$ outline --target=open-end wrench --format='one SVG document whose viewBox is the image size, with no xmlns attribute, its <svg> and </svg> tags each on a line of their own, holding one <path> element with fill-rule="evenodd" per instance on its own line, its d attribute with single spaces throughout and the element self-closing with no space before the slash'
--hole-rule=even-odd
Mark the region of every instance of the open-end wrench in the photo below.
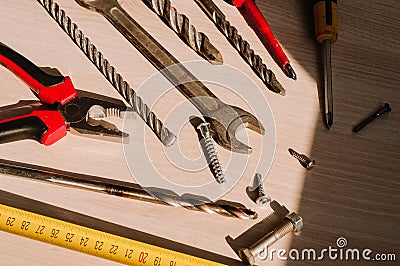
<svg viewBox="0 0 400 266">
<path fill-rule="evenodd" d="M 86 8 L 97 12 L 101 14 L 111 22 L 118 31 L 133 45 L 186 97 L 193 103 L 211 125 L 214 139 L 217 143 L 225 148 L 235 152 L 246 153 L 250 153 L 252 149 L 248 146 L 236 139 L 235 132 L 242 125 L 260 134 L 264 134 L 264 129 L 262 125 L 255 116 L 244 110 L 238 107 L 228 105 L 219 99 L 172 55 L 147 32 L 124 10 L 116 0 L 76 0 L 77 3 Z"/>
</svg>

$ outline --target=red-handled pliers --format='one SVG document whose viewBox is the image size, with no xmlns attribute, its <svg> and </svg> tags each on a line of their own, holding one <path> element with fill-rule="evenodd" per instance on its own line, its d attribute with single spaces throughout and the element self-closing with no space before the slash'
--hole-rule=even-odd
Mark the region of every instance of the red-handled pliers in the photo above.
<svg viewBox="0 0 400 266">
<path fill-rule="evenodd" d="M 245 19 L 248 24 L 255 32 L 263 44 L 271 55 L 275 61 L 287 76 L 295 80 L 297 79 L 296 74 L 293 69 L 288 58 L 284 52 L 278 41 L 275 37 L 270 27 L 262 13 L 255 3 L 255 0 L 223 0 L 230 4 L 235 6 L 240 12 Z"/>
<path fill-rule="evenodd" d="M 20 115 L 2 120 L 0 120 L 0 143 L 5 143 L 25 139 L 34 139 L 45 145 L 51 145 L 66 135 L 68 130 L 73 129 L 78 133 L 96 136 L 102 136 L 111 137 L 116 140 L 130 136 L 119 130 L 115 125 L 99 119 L 107 116 L 111 113 L 121 116 L 121 112 L 127 111 L 127 107 L 122 101 L 108 97 L 84 91 L 77 91 L 74 87 L 70 78 L 59 74 L 51 74 L 43 68 L 37 66 L 20 54 L 0 42 L 0 63 L 11 71 L 28 85 L 40 101 L 39 107 L 27 114 Z M 107 112 L 107 110 L 112 110 L 112 112 Z M 52 68 L 53 71 L 59 72 Z"/>
</svg>

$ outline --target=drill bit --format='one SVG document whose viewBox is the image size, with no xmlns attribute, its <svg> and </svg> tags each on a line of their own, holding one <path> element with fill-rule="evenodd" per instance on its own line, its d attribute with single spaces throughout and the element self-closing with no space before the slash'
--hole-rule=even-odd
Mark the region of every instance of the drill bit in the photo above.
<svg viewBox="0 0 400 266">
<path fill-rule="evenodd" d="M 228 204 L 196 199 L 195 196 L 189 197 L 183 197 L 164 190 L 159 189 L 156 191 L 152 188 L 146 189 L 137 184 L 130 183 L 92 176 L 69 172 L 33 165 L 1 159 L 0 160 L 0 173 L 10 175 L 17 176 L 29 179 L 75 188 L 127 198 L 148 202 L 177 207 L 182 207 L 189 210 L 211 213 L 215 213 L 227 217 L 231 217 L 248 220 L 257 218 L 257 213 L 244 207 L 237 207 L 237 203 Z"/>
<path fill-rule="evenodd" d="M 156 40 L 134 19 L 129 14 L 119 3 L 118 0 L 75 0 L 81 7 L 96 13 L 101 16 L 115 27 L 156 69 L 183 95 L 195 106 L 211 125 L 214 139 L 218 144 L 225 148 L 235 152 L 246 153 L 251 153 L 251 148 L 237 139 L 235 134 L 241 125 L 262 135 L 266 132 L 260 121 L 252 114 L 236 106 L 229 105 L 217 97 L 204 83 L 200 81 L 165 48 Z"/>
<path fill-rule="evenodd" d="M 36 0 L 48 13 L 79 48 L 111 84 L 147 124 L 165 146 L 170 146 L 176 141 L 176 136 L 167 128 L 164 125 L 150 109 L 150 107 L 143 102 L 142 98 L 138 96 L 128 83 L 117 71 L 91 41 L 84 34 L 65 12 L 57 3 L 52 0 Z"/>
<path fill-rule="evenodd" d="M 251 48 L 249 43 L 239 34 L 237 29 L 233 26 L 231 26 L 230 22 L 226 20 L 226 17 L 218 7 L 214 4 L 212 0 L 194 0 L 208 17 L 211 19 L 218 29 L 227 39 L 231 44 L 239 53 L 246 62 L 252 69 L 255 73 L 263 82 L 267 87 L 270 90 L 281 95 L 285 95 L 285 90 L 276 78 L 275 74 L 264 64 L 260 56 L 256 54 L 254 50 Z"/>
<path fill-rule="evenodd" d="M 181 39 L 195 51 L 201 56 L 213 64 L 223 64 L 223 59 L 221 54 L 215 46 L 211 44 L 209 38 L 202 32 L 198 32 L 194 26 L 190 24 L 189 19 L 185 15 L 178 12 L 171 4 L 170 0 L 142 0 L 145 4 L 159 16 L 170 28 L 174 30 Z"/>
<path fill-rule="evenodd" d="M 248 25 L 252 28 L 259 38 L 262 43 L 278 65 L 289 78 L 296 80 L 297 76 L 294 70 L 291 65 L 289 60 L 278 41 L 275 37 L 268 23 L 260 10 L 254 0 L 223 0 L 227 3 L 236 7 L 245 19 Z"/>
</svg>

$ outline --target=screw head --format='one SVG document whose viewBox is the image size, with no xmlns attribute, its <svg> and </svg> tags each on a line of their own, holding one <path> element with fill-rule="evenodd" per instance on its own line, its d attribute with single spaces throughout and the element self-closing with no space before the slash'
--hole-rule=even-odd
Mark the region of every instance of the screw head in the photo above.
<svg viewBox="0 0 400 266">
<path fill-rule="evenodd" d="M 385 103 L 384 106 L 383 110 L 386 112 L 391 112 L 392 110 L 389 103 Z"/>
<path fill-rule="evenodd" d="M 211 137 L 210 128 L 210 124 L 208 122 L 205 122 L 201 123 L 201 124 L 197 126 L 197 128 L 200 132 L 203 137 L 206 138 Z"/>
<path fill-rule="evenodd" d="M 270 201 L 271 203 L 271 198 L 268 196 L 266 195 L 264 196 L 259 197 L 256 199 L 256 203 L 260 206 L 264 206 L 269 205 Z"/>
<path fill-rule="evenodd" d="M 315 165 L 315 160 L 310 160 L 306 165 L 306 169 L 308 170 L 312 169 Z"/>
<path fill-rule="evenodd" d="M 304 225 L 302 217 L 297 214 L 293 212 L 289 214 L 286 218 L 287 219 L 292 223 L 294 228 L 294 232 L 300 232 L 302 229 Z"/>
</svg>

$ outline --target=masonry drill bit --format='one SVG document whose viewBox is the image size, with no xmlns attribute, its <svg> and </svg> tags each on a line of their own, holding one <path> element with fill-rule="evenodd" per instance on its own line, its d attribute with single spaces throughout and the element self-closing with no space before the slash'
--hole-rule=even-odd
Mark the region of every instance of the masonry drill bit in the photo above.
<svg viewBox="0 0 400 266">
<path fill-rule="evenodd" d="M 259 38 L 267 50 L 278 65 L 287 76 L 295 80 L 297 79 L 296 73 L 292 67 L 288 58 L 282 48 L 280 44 L 274 35 L 267 21 L 258 7 L 254 0 L 223 0 L 227 3 L 236 7 L 245 19 L 248 25 L 252 28 Z"/>
<path fill-rule="evenodd" d="M 213 64 L 222 64 L 223 60 L 222 56 L 218 49 L 212 44 L 210 42 L 209 38 L 202 32 L 198 32 L 195 27 L 189 21 L 188 17 L 183 14 L 179 13 L 171 4 L 170 0 L 142 0 L 145 4 L 159 16 L 170 28 L 174 30 L 181 39 L 195 51 L 201 56 Z"/>
<path fill-rule="evenodd" d="M 250 44 L 239 35 L 238 31 L 235 27 L 231 26 L 230 22 L 226 20 L 226 17 L 220 9 L 216 6 L 212 0 L 194 0 L 208 17 L 211 19 L 218 29 L 227 39 L 231 44 L 239 53 L 246 62 L 252 69 L 255 73 L 263 82 L 267 87 L 270 90 L 281 95 L 285 95 L 285 90 L 276 78 L 275 74 L 264 64 L 260 56 L 256 54 L 254 50 L 250 48 Z"/>
<path fill-rule="evenodd" d="M 236 137 L 236 133 L 241 125 L 260 134 L 264 134 L 265 130 L 260 121 L 252 114 L 236 106 L 229 105 L 220 99 L 203 83 L 199 80 L 164 47 L 155 39 L 119 4 L 118 0 L 74 0 L 82 7 L 101 16 L 114 26 L 121 34 L 127 40 L 183 95 L 196 107 L 211 126 L 214 140 L 223 147 L 234 152 L 245 153 L 249 154 L 253 150 L 249 146 L 240 141 Z"/>
<path fill-rule="evenodd" d="M 147 124 L 165 146 L 170 146 L 176 141 L 176 136 L 167 128 L 164 125 L 151 110 L 136 93 L 124 79 L 97 48 L 84 34 L 65 12 L 57 3 L 52 0 L 36 0 L 48 13 L 79 48 L 111 84 Z"/>
<path fill-rule="evenodd" d="M 189 210 L 211 213 L 215 213 L 226 217 L 230 217 L 248 220 L 257 218 L 257 213 L 244 207 L 237 207 L 237 203 L 232 202 L 231 205 L 225 202 L 222 204 L 206 200 L 201 200 L 194 198 L 197 196 L 187 197 L 182 197 L 170 191 L 151 188 L 146 189 L 137 184 L 130 183 L 92 176 L 58 170 L 35 165 L 26 164 L 24 163 L 0 159 L 0 173 L 53 184 L 75 188 L 127 198 L 148 202 L 177 207 L 182 207 Z"/>
</svg>

